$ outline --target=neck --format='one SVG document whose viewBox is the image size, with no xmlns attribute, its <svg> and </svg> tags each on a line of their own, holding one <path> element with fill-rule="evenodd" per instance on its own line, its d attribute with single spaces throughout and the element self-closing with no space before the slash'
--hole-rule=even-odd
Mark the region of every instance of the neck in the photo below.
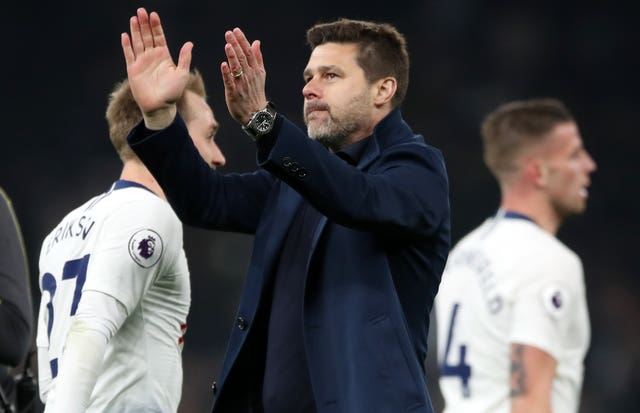
<svg viewBox="0 0 640 413">
<path fill-rule="evenodd" d="M 135 182 L 144 186 L 166 201 L 167 199 L 161 187 L 150 172 L 139 159 L 129 160 L 125 162 L 119 179 Z"/>
<path fill-rule="evenodd" d="M 360 129 L 360 131 L 348 138 L 346 144 L 351 144 L 366 138 L 372 135 L 375 129 L 378 125 L 393 109 L 390 105 L 386 105 L 383 107 L 374 109 L 368 127 Z"/>
<path fill-rule="evenodd" d="M 542 229 L 555 236 L 561 223 L 561 219 L 543 194 L 529 191 L 519 191 L 513 188 L 502 188 L 502 198 L 500 208 L 507 211 L 516 212 L 527 216 L 534 220 Z"/>
</svg>

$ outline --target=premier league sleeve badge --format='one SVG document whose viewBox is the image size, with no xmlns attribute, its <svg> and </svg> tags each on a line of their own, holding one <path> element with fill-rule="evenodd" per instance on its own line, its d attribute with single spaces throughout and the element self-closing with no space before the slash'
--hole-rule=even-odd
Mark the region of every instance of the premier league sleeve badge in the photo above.
<svg viewBox="0 0 640 413">
<path fill-rule="evenodd" d="M 553 317 L 557 319 L 562 317 L 566 312 L 569 306 L 570 295 L 565 289 L 556 285 L 547 287 L 543 292 L 542 295 L 543 304 L 546 311 Z"/>
<path fill-rule="evenodd" d="M 163 243 L 162 239 L 158 233 L 149 229 L 144 229 L 136 232 L 130 239 L 128 245 L 129 253 L 132 259 L 140 266 L 144 268 L 149 268 L 156 264 L 162 256 L 163 250 Z"/>
</svg>

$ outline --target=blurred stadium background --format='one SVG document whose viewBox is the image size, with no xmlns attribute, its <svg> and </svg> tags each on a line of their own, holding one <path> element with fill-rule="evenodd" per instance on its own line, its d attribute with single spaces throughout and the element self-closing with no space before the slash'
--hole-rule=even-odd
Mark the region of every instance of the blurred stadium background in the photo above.
<svg viewBox="0 0 640 413">
<path fill-rule="evenodd" d="M 68 210 L 98 192 L 105 191 L 118 174 L 121 165 L 108 140 L 104 115 L 109 90 L 126 75 L 118 35 L 128 29 L 128 19 L 139 5 L 160 12 L 174 57 L 183 41 L 195 41 L 193 66 L 202 71 L 221 130 L 217 139 L 228 160 L 222 171 L 248 171 L 255 167 L 253 146 L 226 112 L 218 64 L 223 60 L 224 31 L 239 25 L 251 39 L 262 39 L 269 96 L 284 114 L 301 125 L 302 73 L 308 57 L 304 31 L 313 23 L 344 17 L 385 21 L 395 24 L 407 37 L 412 60 L 410 87 L 402 112 L 412 127 L 445 154 L 451 183 L 453 242 L 496 210 L 499 190 L 481 161 L 478 125 L 484 115 L 502 101 L 550 95 L 564 100 L 577 118 L 586 145 L 600 167 L 593 177 L 587 214 L 566 222 L 558 236 L 584 259 L 592 326 L 592 344 L 587 360 L 581 413 L 640 411 L 640 270 L 637 259 L 640 234 L 638 212 L 638 145 L 636 127 L 640 110 L 638 102 L 638 32 L 635 9 L 632 2 L 480 0 L 460 0 L 305 2 L 289 0 L 227 1 L 184 0 L 73 2 L 11 2 L 3 5 L 0 28 L 3 41 L 2 145 L 0 151 L 0 184 L 12 198 L 24 233 L 31 269 L 34 306 L 38 304 L 37 265 L 40 243 L 46 234 Z M 192 307 L 184 352 L 185 376 L 181 413 L 209 410 L 211 402 L 210 383 L 218 373 L 241 290 L 252 241 L 249 236 L 185 228 L 185 246 L 192 274 Z M 426 366 L 435 408 L 443 407 L 437 386 L 434 346 Z"/>
</svg>

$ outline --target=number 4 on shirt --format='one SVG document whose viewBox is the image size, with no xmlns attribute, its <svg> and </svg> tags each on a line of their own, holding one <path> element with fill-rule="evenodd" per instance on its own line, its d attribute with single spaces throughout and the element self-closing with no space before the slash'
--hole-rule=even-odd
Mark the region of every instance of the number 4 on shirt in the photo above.
<svg viewBox="0 0 640 413">
<path fill-rule="evenodd" d="M 456 317 L 460 306 L 459 303 L 455 303 L 452 310 L 444 356 L 440 368 L 441 376 L 445 377 L 449 376 L 458 377 L 462 380 L 462 391 L 463 397 L 468 398 L 470 397 L 469 379 L 471 375 L 471 366 L 466 363 L 466 344 L 460 344 L 458 348 L 459 350 L 459 360 L 457 364 L 449 364 L 448 361 L 452 345 L 455 326 Z"/>
</svg>

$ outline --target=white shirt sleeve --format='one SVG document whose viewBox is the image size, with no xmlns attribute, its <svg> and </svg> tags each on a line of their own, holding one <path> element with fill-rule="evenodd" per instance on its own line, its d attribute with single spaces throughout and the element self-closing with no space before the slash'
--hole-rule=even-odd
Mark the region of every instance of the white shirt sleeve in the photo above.
<svg viewBox="0 0 640 413">
<path fill-rule="evenodd" d="M 576 307 L 581 293 L 582 267 L 578 257 L 566 255 L 554 259 L 548 258 L 543 262 L 528 269 L 528 276 L 529 282 L 520 286 L 519 290 L 514 293 L 513 308 L 513 316 L 509 338 L 509 342 L 534 346 L 546 352 L 558 360 L 565 345 L 570 324 L 576 313 Z"/>
<path fill-rule="evenodd" d="M 55 388 L 49 398 L 51 402 L 46 405 L 45 413 L 84 413 L 89 404 L 90 397 L 100 372 L 107 344 L 126 319 L 126 311 L 123 305 L 112 297 L 98 292 L 88 291 L 83 297 L 77 313 L 71 325 L 60 360 L 59 371 Z"/>
<path fill-rule="evenodd" d="M 112 296 L 123 304 L 130 314 L 136 307 L 165 264 L 164 255 L 180 249 L 170 244 L 176 240 L 175 232 L 179 231 L 179 241 L 182 237 L 181 228 L 175 228 L 174 221 L 167 217 L 168 209 L 155 207 L 152 211 L 140 210 L 144 207 L 149 207 L 148 203 L 133 203 L 123 210 L 111 216 L 108 223 L 104 224 L 99 243 L 93 251 L 88 265 L 87 276 L 83 291 L 98 291 Z"/>
<path fill-rule="evenodd" d="M 47 311 L 45 301 L 43 300 L 40 305 L 36 341 L 37 349 L 38 371 L 38 386 L 40 398 L 43 403 L 46 403 L 48 394 L 52 381 L 50 366 L 48 364 L 50 359 L 49 356 L 49 341 L 46 333 L 47 329 L 44 313 Z"/>
</svg>

